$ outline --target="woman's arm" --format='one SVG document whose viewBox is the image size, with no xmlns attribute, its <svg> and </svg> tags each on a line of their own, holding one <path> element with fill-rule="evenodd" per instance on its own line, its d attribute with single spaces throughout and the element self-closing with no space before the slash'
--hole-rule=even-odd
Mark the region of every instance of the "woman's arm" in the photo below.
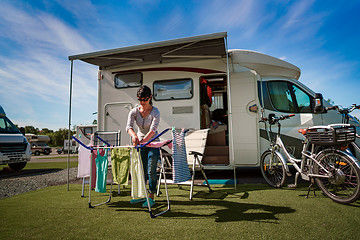
<svg viewBox="0 0 360 240">
<path fill-rule="evenodd" d="M 129 113 L 126 127 L 126 131 L 132 138 L 132 142 L 134 146 L 139 145 L 140 143 L 139 139 L 137 135 L 133 129 L 133 125 L 136 117 L 136 109 L 132 109 Z"/>
<path fill-rule="evenodd" d="M 151 130 L 144 136 L 145 137 L 141 140 L 140 144 L 141 142 L 142 144 L 147 142 L 154 136 L 155 132 Z"/>
<path fill-rule="evenodd" d="M 133 129 L 134 128 L 130 128 L 128 131 L 129 134 L 132 138 L 132 142 L 134 146 L 136 146 L 140 144 L 139 138 L 138 137 Z"/>
</svg>

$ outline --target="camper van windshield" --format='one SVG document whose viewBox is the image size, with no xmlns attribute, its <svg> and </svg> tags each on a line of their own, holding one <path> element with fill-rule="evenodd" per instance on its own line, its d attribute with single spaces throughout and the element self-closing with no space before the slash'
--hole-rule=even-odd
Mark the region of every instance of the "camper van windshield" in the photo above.
<svg viewBox="0 0 360 240">
<path fill-rule="evenodd" d="M 12 122 L 5 116 L 1 117 L 0 118 L 0 133 L 11 134 L 16 134 L 20 133 L 20 132 Z"/>
<path fill-rule="evenodd" d="M 179 79 L 175 80 L 167 80 L 155 81 L 153 85 L 154 91 L 154 99 L 157 100 L 169 100 L 184 99 L 188 99 L 192 98 L 193 94 L 193 83 L 192 79 Z"/>
</svg>

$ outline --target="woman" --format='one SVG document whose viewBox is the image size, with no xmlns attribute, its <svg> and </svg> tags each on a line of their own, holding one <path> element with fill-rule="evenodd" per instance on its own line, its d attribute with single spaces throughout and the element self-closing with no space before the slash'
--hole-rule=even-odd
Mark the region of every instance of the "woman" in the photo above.
<svg viewBox="0 0 360 240">
<path fill-rule="evenodd" d="M 134 146 L 148 142 L 153 136 L 157 135 L 157 128 L 159 124 L 160 118 L 160 113 L 158 109 L 152 105 L 152 97 L 151 90 L 148 86 L 144 85 L 138 89 L 137 93 L 137 97 L 141 106 L 136 107 L 131 110 L 129 114 L 127 123 L 126 130 L 131 137 Z M 145 180 L 149 178 L 149 198 L 150 206 L 155 205 L 154 196 L 156 192 L 157 182 L 156 168 L 160 153 L 158 148 L 152 148 L 144 147 L 140 149 L 141 158 L 143 163 L 145 176 Z M 139 202 L 144 202 L 143 207 L 147 207 L 146 199 L 141 199 L 132 201 L 132 203 Z M 135 121 L 138 127 L 138 131 L 136 134 L 133 127 Z"/>
</svg>

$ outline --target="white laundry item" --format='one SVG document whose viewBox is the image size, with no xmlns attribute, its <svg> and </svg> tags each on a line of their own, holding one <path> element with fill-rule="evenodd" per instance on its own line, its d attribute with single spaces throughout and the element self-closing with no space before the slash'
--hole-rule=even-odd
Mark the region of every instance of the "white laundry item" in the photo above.
<svg viewBox="0 0 360 240">
<path fill-rule="evenodd" d="M 131 184 L 131 194 L 132 198 L 145 198 L 146 196 L 146 189 L 144 183 L 143 170 L 142 163 L 140 158 L 140 155 L 135 148 L 132 148 L 130 155 L 130 164 Z"/>
</svg>

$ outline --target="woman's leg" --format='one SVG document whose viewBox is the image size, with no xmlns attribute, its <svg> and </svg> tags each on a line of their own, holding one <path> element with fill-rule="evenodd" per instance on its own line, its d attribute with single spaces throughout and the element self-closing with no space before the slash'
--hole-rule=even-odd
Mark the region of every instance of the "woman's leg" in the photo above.
<svg viewBox="0 0 360 240">
<path fill-rule="evenodd" d="M 144 147 L 140 149 L 140 153 L 143 166 L 145 182 L 145 184 L 148 178 L 148 148 Z"/>
<path fill-rule="evenodd" d="M 157 182 L 157 171 L 156 173 L 157 167 L 157 163 L 159 159 L 160 155 L 160 152 L 158 148 L 149 148 L 148 157 L 148 168 L 149 184 L 150 196 L 152 199 L 155 192 L 156 194 Z"/>
</svg>

